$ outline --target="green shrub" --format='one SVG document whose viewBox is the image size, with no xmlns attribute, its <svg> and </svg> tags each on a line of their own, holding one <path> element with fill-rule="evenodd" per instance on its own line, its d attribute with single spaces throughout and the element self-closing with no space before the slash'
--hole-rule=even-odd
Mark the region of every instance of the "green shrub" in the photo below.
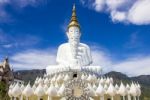
<svg viewBox="0 0 150 100">
<path fill-rule="evenodd" d="M 0 100 L 9 100 L 9 98 L 7 94 L 7 84 L 5 82 L 1 81 L 0 84 Z"/>
</svg>

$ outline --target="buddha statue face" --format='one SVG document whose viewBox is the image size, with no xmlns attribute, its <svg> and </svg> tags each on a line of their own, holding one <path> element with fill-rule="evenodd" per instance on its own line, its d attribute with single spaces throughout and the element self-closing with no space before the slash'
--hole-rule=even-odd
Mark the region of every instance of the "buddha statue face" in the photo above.
<svg viewBox="0 0 150 100">
<path fill-rule="evenodd" d="M 67 34 L 69 41 L 69 42 L 75 44 L 73 45 L 77 45 L 80 39 L 81 34 L 80 33 L 80 29 L 78 27 L 74 26 L 73 26 L 69 28 Z"/>
<path fill-rule="evenodd" d="M 76 58 L 77 54 L 77 49 L 79 44 L 81 33 L 80 35 L 80 31 L 79 27 L 74 26 L 70 26 L 72 27 L 69 27 L 67 34 L 69 41 L 69 42 L 71 49 L 73 58 Z"/>
</svg>

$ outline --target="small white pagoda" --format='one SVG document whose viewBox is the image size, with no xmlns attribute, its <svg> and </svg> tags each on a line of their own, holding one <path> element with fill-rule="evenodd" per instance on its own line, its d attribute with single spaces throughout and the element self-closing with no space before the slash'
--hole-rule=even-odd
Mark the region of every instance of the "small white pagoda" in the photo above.
<svg viewBox="0 0 150 100">
<path fill-rule="evenodd" d="M 51 65 L 46 68 L 46 70 L 47 74 L 42 78 L 43 77 L 37 77 L 33 86 L 30 85 L 30 83 L 26 86 L 22 85 L 21 87 L 18 83 L 10 85 L 9 91 L 8 93 L 11 99 L 16 100 L 16 99 L 21 100 L 75 100 L 139 100 L 141 93 L 140 85 L 137 83 L 133 82 L 129 85 L 130 84 L 123 84 L 121 81 L 120 84 L 115 84 L 112 78 L 110 77 L 105 77 L 101 75 L 102 68 L 99 66 L 93 66 L 91 65 L 93 61 L 92 60 L 91 52 L 89 46 L 83 43 L 80 43 L 80 39 L 81 35 L 80 26 L 77 19 L 75 6 L 74 4 L 73 8 L 71 20 L 68 26 L 66 34 L 68 38 L 68 42 L 60 45 L 58 49 L 57 55 L 57 59 L 56 60 L 58 64 L 56 65 Z"/>
</svg>

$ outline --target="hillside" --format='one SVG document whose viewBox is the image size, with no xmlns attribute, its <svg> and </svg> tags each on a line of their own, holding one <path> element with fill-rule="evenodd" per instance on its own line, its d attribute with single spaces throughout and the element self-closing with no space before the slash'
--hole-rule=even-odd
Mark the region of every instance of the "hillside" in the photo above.
<svg viewBox="0 0 150 100">
<path fill-rule="evenodd" d="M 116 83 L 120 84 L 120 80 L 121 81 L 125 83 L 129 83 L 130 85 L 131 81 L 139 82 L 141 85 L 142 89 L 142 93 L 141 100 L 150 100 L 150 75 L 143 75 L 135 77 L 128 77 L 127 75 L 120 73 L 122 72 L 117 72 L 113 71 L 108 73 L 107 73 L 103 76 L 107 76 L 105 77 L 109 76 L 113 78 L 115 83 Z M 46 71 L 44 70 L 21 70 L 23 71 L 18 71 L 14 72 L 14 76 L 16 77 L 20 76 L 18 77 L 25 81 L 25 83 L 29 82 L 29 80 L 32 84 L 38 75 L 39 77 L 43 76 Z"/>
<path fill-rule="evenodd" d="M 30 82 L 32 85 L 35 80 L 37 76 L 42 77 L 44 74 L 45 73 L 47 72 L 43 69 L 44 70 L 40 70 L 36 69 L 38 70 L 22 70 L 14 72 L 14 77 L 18 79 L 24 80 L 25 84 L 29 82 Z"/>
</svg>

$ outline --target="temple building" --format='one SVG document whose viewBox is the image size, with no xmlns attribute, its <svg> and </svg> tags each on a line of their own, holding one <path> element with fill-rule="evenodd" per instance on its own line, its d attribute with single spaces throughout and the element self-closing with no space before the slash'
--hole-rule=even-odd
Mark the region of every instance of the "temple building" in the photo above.
<svg viewBox="0 0 150 100">
<path fill-rule="evenodd" d="M 125 84 L 121 82 L 118 84 L 114 83 L 114 82 L 113 78 L 109 77 L 102 76 L 101 74 L 102 68 L 99 66 L 94 66 L 92 65 L 93 61 L 90 48 L 87 44 L 83 43 L 80 42 L 80 38 L 82 34 L 81 32 L 80 25 L 77 18 L 75 4 L 73 7 L 71 19 L 69 24 L 68 25 L 66 34 L 68 38 L 68 42 L 62 44 L 58 47 L 57 58 L 56 56 L 57 65 L 49 65 L 46 69 L 47 74 L 43 77 L 37 77 L 33 86 L 31 86 L 29 82 L 25 87 L 22 83 L 21 87 L 18 83 L 10 85 L 8 94 L 12 100 L 17 100 L 15 99 L 23 100 L 23 98 L 26 100 L 139 100 L 141 93 L 140 85 L 138 83 L 132 82 L 130 83 L 132 84 Z"/>
<path fill-rule="evenodd" d="M 10 68 L 9 61 L 7 57 L 6 57 L 4 61 L 0 64 L 0 81 L 2 81 L 7 84 L 8 84 L 12 81 L 14 80 L 13 73 L 11 69 Z"/>
</svg>

